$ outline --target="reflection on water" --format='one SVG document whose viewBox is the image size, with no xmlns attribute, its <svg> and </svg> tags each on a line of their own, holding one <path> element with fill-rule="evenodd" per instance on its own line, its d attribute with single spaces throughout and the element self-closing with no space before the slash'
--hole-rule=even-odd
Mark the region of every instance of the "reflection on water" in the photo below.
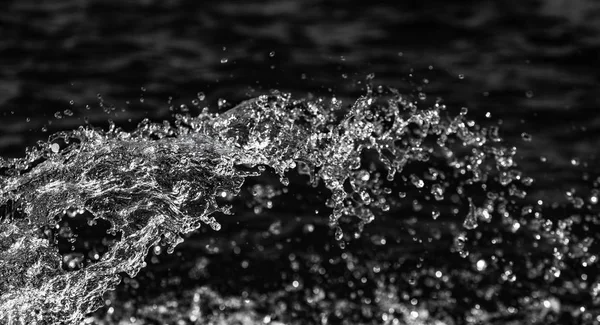
<svg viewBox="0 0 600 325">
<path fill-rule="evenodd" d="M 477 163 L 479 152 L 466 150 L 459 141 L 448 146 L 464 167 L 433 161 L 399 170 L 388 194 L 395 199 L 378 202 L 377 194 L 357 192 L 356 200 L 378 208 L 375 221 L 365 226 L 359 238 L 352 238 L 359 221 L 342 218 L 343 235 L 329 226 L 331 188 L 322 183 L 313 188 L 302 164 L 292 169 L 281 184 L 276 166 L 257 177 L 248 177 L 237 196 L 217 197 L 219 204 L 231 204 L 235 216 L 217 215 L 221 230 L 215 233 L 209 226 L 182 236 L 186 239 L 169 255 L 165 247 L 150 245 L 148 257 L 135 256 L 135 263 L 147 263 L 134 279 L 121 272 L 122 282 L 105 296 L 105 306 L 89 317 L 89 322 L 120 323 L 331 323 L 511 323 L 592 323 L 598 313 L 600 288 L 597 262 L 599 175 L 596 145 L 600 125 L 597 64 L 600 41 L 600 8 L 596 1 L 422 1 L 416 4 L 322 1 L 213 2 L 181 1 L 61 1 L 9 1 L 0 15 L 2 45 L 0 65 L 0 154 L 4 157 L 24 157 L 26 148 L 60 130 L 72 130 L 86 124 L 108 128 L 109 120 L 130 131 L 143 119 L 175 121 L 174 113 L 195 116 L 205 109 L 223 112 L 243 100 L 278 89 L 308 101 L 338 99 L 347 107 L 364 93 L 373 73 L 375 94 L 378 84 L 398 87 L 401 93 L 414 95 L 422 108 L 444 103 L 451 118 L 468 106 L 467 119 L 488 130 L 488 145 L 500 136 L 519 173 L 500 174 L 482 167 L 482 175 L 490 175 L 487 187 L 474 190 L 464 174 L 444 170 L 442 166 L 459 169 Z M 69 211 L 74 217 L 49 222 L 59 227 L 31 231 L 23 245 L 37 251 L 56 274 L 71 274 L 102 258 L 118 238 L 118 233 L 103 235 L 111 224 L 88 225 L 89 211 Z M 13 245 L 27 225 L 2 224 L 3 242 Z M 31 181 L 46 186 L 36 191 L 54 191 L 52 178 L 81 177 L 72 170 Z M 30 265 L 19 254 L 0 255 L 0 268 L 5 276 L 17 261 Z M 66 204 L 91 189 L 76 190 L 76 197 L 60 197 L 53 215 L 62 215 Z M 15 202 L 3 201 L 13 219 L 32 212 L 20 210 Z M 384 169 L 376 155 L 367 151 L 360 159 L 374 162 L 374 170 Z M 484 200 L 496 200 L 493 193 L 510 198 L 505 209 Z M 377 176 L 356 175 L 365 182 L 385 182 L 385 174 Z M 107 277 L 97 287 L 112 286 L 118 279 Z M 419 138 L 411 124 L 403 136 Z M 77 307 L 84 314 L 100 301 Z M 82 288 L 64 291 L 77 295 L 95 288 Z M 451 202 L 436 209 L 437 196 Z M 32 274 L 30 280 L 40 285 L 44 282 Z M 53 268 L 62 259 L 64 272 Z M 334 238 L 344 236 L 345 248 Z M 0 282 L 3 288 L 20 284 Z M 531 184 L 514 186 L 513 180 Z M 57 239 L 45 243 L 39 237 Z M 124 147 L 122 157 L 132 154 Z"/>
</svg>

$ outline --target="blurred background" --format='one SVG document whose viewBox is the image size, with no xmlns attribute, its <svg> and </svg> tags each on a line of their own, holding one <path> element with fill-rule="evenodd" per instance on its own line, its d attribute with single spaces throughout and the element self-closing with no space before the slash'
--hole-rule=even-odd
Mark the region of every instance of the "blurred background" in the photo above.
<svg viewBox="0 0 600 325">
<path fill-rule="evenodd" d="M 395 87 L 406 93 L 424 92 L 433 98 L 441 97 L 452 111 L 468 106 L 470 116 L 482 124 L 501 124 L 502 135 L 510 145 L 518 147 L 520 168 L 536 179 L 535 191 L 546 200 L 566 201 L 564 191 L 574 188 L 587 192 L 600 173 L 598 154 L 600 123 L 600 2 L 594 0 L 374 1 L 273 0 L 269 1 L 123 0 L 6 0 L 0 18 L 0 157 L 23 157 L 26 148 L 60 130 L 69 130 L 85 124 L 106 128 L 110 119 L 123 128 L 132 130 L 144 117 L 156 121 L 172 119 L 174 113 L 198 114 L 204 107 L 224 110 L 245 99 L 276 89 L 292 93 L 292 97 L 335 96 L 350 104 L 365 92 L 365 80 L 373 73 L 373 83 Z M 262 280 L 250 277 L 243 285 L 222 278 L 219 292 L 261 287 Z M 153 293 L 167 286 L 150 287 L 157 274 L 169 273 L 171 260 L 139 277 Z M 322 227 L 320 239 L 300 228 L 301 243 L 325 241 L 327 229 Z M 214 273 L 233 262 L 230 254 L 213 259 Z M 211 245 L 194 241 L 183 248 L 192 257 L 197 248 Z M 230 270 L 230 278 L 250 272 L 245 266 L 241 272 Z M 462 312 L 460 300 L 448 308 Z M 191 269 L 209 261 L 194 259 Z M 125 280 L 127 292 L 139 290 Z M 375 258 L 363 248 L 356 253 Z M 267 255 L 260 257 L 272 262 L 276 259 Z M 341 254 L 327 251 L 323 256 Z M 245 221 L 258 228 L 262 225 Z"/>
<path fill-rule="evenodd" d="M 21 156 L 25 147 L 59 129 L 70 129 L 85 123 L 84 116 L 94 125 L 102 125 L 110 118 L 122 126 L 137 124 L 144 117 L 159 120 L 171 117 L 170 106 L 188 105 L 192 113 L 223 98 L 232 104 L 272 89 L 292 92 L 293 96 L 332 95 L 353 100 L 365 91 L 360 84 L 368 74 L 374 73 L 376 83 L 413 91 L 417 84 L 432 96 L 441 97 L 449 104 L 464 106 L 482 116 L 487 112 L 521 128 L 557 145 L 576 138 L 584 146 L 600 122 L 597 114 L 598 100 L 600 28 L 600 5 L 594 0 L 458 1 L 279 1 L 159 1 L 67 0 L 37 1 L 6 1 L 0 17 L 0 152 L 3 156 Z M 198 108 L 190 103 L 202 91 L 208 100 Z M 99 93 L 108 108 L 103 110 L 98 103 Z M 578 151 L 578 145 L 564 150 Z"/>
</svg>

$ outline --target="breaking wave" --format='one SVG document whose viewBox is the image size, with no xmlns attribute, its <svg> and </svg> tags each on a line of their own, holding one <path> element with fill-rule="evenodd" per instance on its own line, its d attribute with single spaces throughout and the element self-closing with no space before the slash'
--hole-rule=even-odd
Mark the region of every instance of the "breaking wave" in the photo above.
<svg viewBox="0 0 600 325">
<path fill-rule="evenodd" d="M 0 160 L 0 308 L 0 322 L 12 324 L 76 324 L 103 305 L 102 296 L 121 281 L 119 274 L 125 272 L 133 278 L 145 265 L 145 259 L 150 249 L 159 245 L 171 253 L 185 235 L 206 224 L 216 231 L 221 229 L 220 219 L 231 213 L 232 203 L 243 189 L 245 180 L 270 170 L 278 176 L 283 187 L 290 186 L 289 173 L 296 172 L 311 186 L 324 186 L 327 190 L 328 223 L 341 247 L 361 235 L 364 227 L 380 215 L 393 213 L 401 204 L 413 204 L 415 210 L 426 210 L 434 220 L 447 214 L 460 219 L 452 231 L 454 245 L 449 249 L 465 257 L 469 256 L 468 238 L 482 228 L 496 229 L 497 234 L 523 232 L 537 240 L 532 249 L 548 251 L 548 274 L 560 277 L 561 257 L 551 253 L 570 245 L 561 241 L 556 231 L 542 227 L 544 219 L 536 205 L 527 203 L 527 190 L 534 180 L 520 172 L 515 160 L 516 148 L 504 145 L 497 126 L 484 127 L 469 119 L 466 108 L 453 117 L 441 101 L 425 106 L 424 100 L 401 94 L 391 87 L 370 90 L 350 106 L 335 98 L 295 99 L 289 94 L 276 92 L 246 101 L 223 113 L 204 112 L 198 116 L 180 115 L 174 123 L 154 123 L 145 119 L 134 131 L 125 131 L 112 124 L 108 130 L 86 127 L 52 135 L 49 140 L 27 150 L 25 158 Z M 66 238 L 71 244 L 79 240 L 61 221 L 65 218 L 79 219 L 84 217 L 89 226 L 107 224 L 103 251 L 90 248 L 88 255 L 58 251 L 57 238 Z M 498 274 L 498 283 L 515 281 L 515 275 L 507 263 Z M 353 230 L 343 229 L 340 220 L 348 217 L 356 220 Z M 483 271 L 491 261 L 473 260 L 473 268 Z M 260 200 L 265 189 L 256 184 L 252 200 Z M 511 313 L 510 308 L 498 308 L 499 313 Z M 407 197 L 403 187 L 415 189 Z"/>
</svg>

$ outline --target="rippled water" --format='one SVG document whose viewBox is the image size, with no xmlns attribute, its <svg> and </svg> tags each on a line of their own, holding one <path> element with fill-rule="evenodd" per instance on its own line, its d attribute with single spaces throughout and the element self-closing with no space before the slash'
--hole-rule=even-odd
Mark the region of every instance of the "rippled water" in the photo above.
<svg viewBox="0 0 600 325">
<path fill-rule="evenodd" d="M 0 263 L 0 318 L 2 323 L 197 324 L 328 324 L 598 323 L 600 311 L 597 237 L 599 184 L 597 144 L 599 9 L 594 1 L 456 2 L 425 1 L 417 5 L 295 1 L 253 3 L 173 1 L 86 1 L 10 2 L 1 16 L 2 54 L 0 74 Z"/>
</svg>

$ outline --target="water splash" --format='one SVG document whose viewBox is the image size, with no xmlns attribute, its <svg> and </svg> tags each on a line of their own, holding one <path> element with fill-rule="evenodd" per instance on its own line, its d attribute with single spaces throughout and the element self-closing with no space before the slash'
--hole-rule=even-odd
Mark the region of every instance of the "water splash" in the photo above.
<svg viewBox="0 0 600 325">
<path fill-rule="evenodd" d="M 27 324 L 37 322 L 75 324 L 102 305 L 101 296 L 119 283 L 122 271 L 133 277 L 145 266 L 144 259 L 152 247 L 165 246 L 170 253 L 183 240 L 182 236 L 206 224 L 218 231 L 221 226 L 217 217 L 231 213 L 228 199 L 238 195 L 246 178 L 259 175 L 268 167 L 276 173 L 284 186 L 289 185 L 288 173 L 294 168 L 314 186 L 322 183 L 330 193 L 325 205 L 330 209 L 329 224 L 341 246 L 352 237 L 340 227 L 340 219 L 345 216 L 358 217 L 355 239 L 377 215 L 388 213 L 409 200 L 396 189 L 411 186 L 425 198 L 412 200 L 415 212 L 427 208 L 420 202 L 435 202 L 434 219 L 459 214 L 458 209 L 449 207 L 466 200 L 469 204 L 464 231 L 455 231 L 456 249 L 463 258 L 469 255 L 466 245 L 467 231 L 475 230 L 478 221 L 490 222 L 494 212 L 503 217 L 498 224 L 516 231 L 515 224 L 526 223 L 524 219 L 513 219 L 509 212 L 516 199 L 525 199 L 527 183 L 513 160 L 517 149 L 503 146 L 497 129 L 482 127 L 467 118 L 467 110 L 451 118 L 442 102 L 423 108 L 416 99 L 389 88 L 371 91 L 346 107 L 337 99 L 292 99 L 290 94 L 276 92 L 247 101 L 222 114 L 204 112 L 198 116 L 179 116 L 175 124 L 144 121 L 132 132 L 126 132 L 111 124 L 108 131 L 86 127 L 56 134 L 27 151 L 25 158 L 0 160 L 0 211 L 4 211 L 0 225 L 0 306 L 2 322 Z M 79 258 L 71 256 L 68 260 L 61 256 L 51 233 L 61 229 L 61 215 L 74 210 L 74 215 L 91 214 L 90 224 L 103 220 L 110 223 L 107 233 L 115 238 L 103 255 L 84 265 Z M 478 189 L 489 189 L 485 198 L 473 194 Z M 281 225 L 274 225 L 271 232 L 281 232 Z M 501 277 L 513 278 L 509 268 Z M 265 204 L 262 193 L 256 199 Z M 265 193 L 259 186 L 256 192 Z"/>
</svg>

